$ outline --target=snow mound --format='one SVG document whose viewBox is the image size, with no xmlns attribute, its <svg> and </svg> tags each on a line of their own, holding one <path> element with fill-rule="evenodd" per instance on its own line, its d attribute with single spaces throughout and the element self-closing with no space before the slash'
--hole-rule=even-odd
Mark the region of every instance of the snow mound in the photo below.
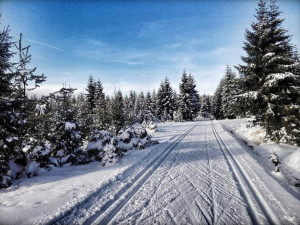
<svg viewBox="0 0 300 225">
<path fill-rule="evenodd" d="M 291 154 L 287 157 L 284 159 L 284 163 L 287 168 L 291 174 L 291 176 L 295 179 L 294 182 L 298 182 L 299 186 L 300 184 L 300 150 L 296 150 L 295 152 Z"/>
<path fill-rule="evenodd" d="M 75 130 L 76 128 L 76 124 L 71 122 L 66 122 L 65 125 L 65 130 Z"/>
</svg>

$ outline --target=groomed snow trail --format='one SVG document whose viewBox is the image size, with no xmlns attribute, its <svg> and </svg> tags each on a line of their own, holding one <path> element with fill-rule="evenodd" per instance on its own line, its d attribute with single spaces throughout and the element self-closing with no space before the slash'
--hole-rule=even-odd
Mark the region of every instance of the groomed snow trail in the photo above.
<svg viewBox="0 0 300 225">
<path fill-rule="evenodd" d="M 170 139 L 169 144 L 165 146 L 165 150 L 158 153 L 150 154 L 144 159 L 150 163 L 135 165 L 118 178 L 116 182 L 105 187 L 58 221 L 49 221 L 59 224 L 67 224 L 71 223 L 80 224 L 300 224 L 300 202 L 283 189 L 249 154 L 247 148 L 240 143 L 219 124 L 209 121 L 203 121 L 192 124 L 183 134 Z"/>
</svg>

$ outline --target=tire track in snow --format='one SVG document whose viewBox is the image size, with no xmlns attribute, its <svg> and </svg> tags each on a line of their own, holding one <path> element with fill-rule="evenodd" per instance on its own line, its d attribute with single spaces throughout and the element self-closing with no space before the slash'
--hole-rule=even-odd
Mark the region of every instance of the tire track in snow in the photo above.
<svg viewBox="0 0 300 225">
<path fill-rule="evenodd" d="M 183 134 L 177 138 L 174 142 L 170 144 L 164 152 L 153 160 L 152 160 L 150 164 L 135 177 L 134 181 L 130 185 L 126 186 L 125 190 L 121 190 L 116 196 L 119 201 L 111 201 L 106 205 L 97 213 L 88 219 L 84 224 L 108 224 L 118 213 L 142 186 L 163 162 L 172 151 L 180 142 L 183 138 L 193 130 L 198 124 L 197 122 L 196 124 Z"/>
</svg>

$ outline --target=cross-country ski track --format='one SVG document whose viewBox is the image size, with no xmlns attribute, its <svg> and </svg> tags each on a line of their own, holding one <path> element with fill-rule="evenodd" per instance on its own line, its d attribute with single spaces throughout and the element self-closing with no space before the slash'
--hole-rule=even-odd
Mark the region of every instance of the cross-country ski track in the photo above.
<svg viewBox="0 0 300 225">
<path fill-rule="evenodd" d="M 168 142 L 163 144 L 163 151 L 152 151 L 141 161 L 117 176 L 115 182 L 111 182 L 104 186 L 75 207 L 59 217 L 51 220 L 47 224 L 300 224 L 300 201 L 282 187 L 253 157 L 249 148 L 227 131 L 217 121 L 195 121 L 180 135 L 173 136 Z"/>
</svg>

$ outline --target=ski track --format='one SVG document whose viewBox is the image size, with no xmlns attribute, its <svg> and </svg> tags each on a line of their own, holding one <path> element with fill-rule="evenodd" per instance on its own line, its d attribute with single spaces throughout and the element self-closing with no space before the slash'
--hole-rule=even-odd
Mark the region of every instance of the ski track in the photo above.
<svg viewBox="0 0 300 225">
<path fill-rule="evenodd" d="M 213 121 L 194 122 L 189 128 L 180 135 L 174 136 L 162 147 L 166 150 L 150 154 L 142 161 L 118 176 L 118 180 L 107 185 L 63 217 L 49 222 L 59 224 L 68 224 L 72 223 L 81 224 L 300 224 L 300 201 L 292 196 L 286 191 L 269 175 L 249 153 L 249 149 L 237 140 L 219 124 Z"/>
</svg>

